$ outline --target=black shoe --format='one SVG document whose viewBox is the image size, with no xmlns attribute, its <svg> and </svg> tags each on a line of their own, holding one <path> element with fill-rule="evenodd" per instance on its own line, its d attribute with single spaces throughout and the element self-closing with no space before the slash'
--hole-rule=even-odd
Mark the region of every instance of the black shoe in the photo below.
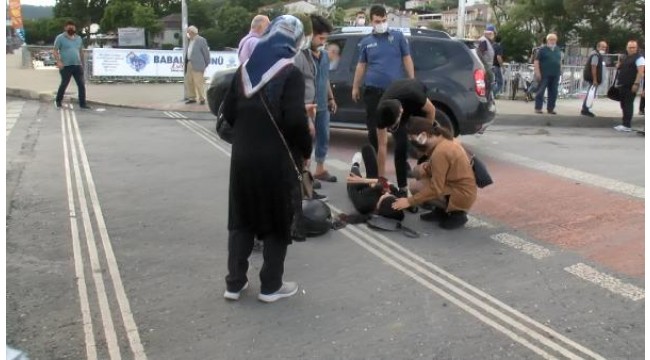
<svg viewBox="0 0 650 360">
<path fill-rule="evenodd" d="M 200 105 L 205 105 L 205 100 L 201 100 L 200 103 Z"/>
<path fill-rule="evenodd" d="M 315 190 L 321 189 L 322 187 L 322 185 L 320 181 L 316 179 L 314 179 L 312 184 L 312 188 Z"/>
<path fill-rule="evenodd" d="M 553 110 L 547 110 L 548 115 L 549 114 L 555 115 L 558 113 Z"/>
<path fill-rule="evenodd" d="M 188 100 L 184 103 L 187 104 L 191 104 L 196 103 L 196 100 Z"/>
<path fill-rule="evenodd" d="M 55 102 L 55 108 L 57 109 L 61 109 L 62 107 L 61 103 L 57 102 Z"/>
<path fill-rule="evenodd" d="M 320 194 L 315 191 L 313 191 L 312 198 L 313 199 L 315 200 L 328 201 L 328 197 L 325 195 Z"/>
<path fill-rule="evenodd" d="M 427 213 L 420 215 L 420 219 L 423 221 L 432 222 L 438 222 L 440 221 L 447 216 L 447 215 L 446 211 L 440 208 L 433 208 L 435 209 Z"/>
<path fill-rule="evenodd" d="M 590 117 L 595 117 L 595 114 L 588 110 L 582 110 L 581 112 L 581 116 L 582 115 Z"/>
<path fill-rule="evenodd" d="M 80 105 L 80 108 L 86 110 L 92 110 L 92 107 L 91 107 L 87 105 Z"/>
<path fill-rule="evenodd" d="M 465 225 L 468 220 L 466 212 L 462 211 L 453 211 L 448 213 L 445 217 L 440 220 L 440 227 L 444 229 L 450 230 L 459 228 Z"/>
</svg>

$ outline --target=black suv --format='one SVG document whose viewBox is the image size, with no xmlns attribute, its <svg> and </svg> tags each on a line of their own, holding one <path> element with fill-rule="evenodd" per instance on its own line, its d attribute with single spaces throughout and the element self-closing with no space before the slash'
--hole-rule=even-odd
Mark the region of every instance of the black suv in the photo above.
<svg viewBox="0 0 650 360">
<path fill-rule="evenodd" d="M 441 31 L 418 29 L 405 29 L 405 33 L 409 42 L 417 78 L 427 86 L 429 98 L 436 107 L 436 118 L 448 118 L 454 126 L 455 135 L 481 133 L 495 117 L 496 108 L 493 100 L 486 97 L 485 70 L 475 51 L 462 42 L 451 38 L 447 33 Z M 363 28 L 345 28 L 331 34 L 327 42 L 337 44 L 341 50 L 341 58 L 336 68 L 330 71 L 330 80 L 339 111 L 331 117 L 331 127 L 365 128 L 365 108 L 362 102 L 354 102 L 351 95 L 354 73 L 359 55 L 359 42 L 369 32 Z M 212 113 L 216 114 L 223 95 L 235 70 L 215 74 L 208 90 L 208 102 Z"/>
</svg>

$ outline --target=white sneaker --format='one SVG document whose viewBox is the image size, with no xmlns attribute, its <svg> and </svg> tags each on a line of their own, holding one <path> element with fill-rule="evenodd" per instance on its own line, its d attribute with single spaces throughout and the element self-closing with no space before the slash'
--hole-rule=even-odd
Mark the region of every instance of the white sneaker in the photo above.
<svg viewBox="0 0 650 360">
<path fill-rule="evenodd" d="M 246 282 L 242 288 L 242 289 L 237 292 L 229 292 L 227 289 L 224 293 L 224 298 L 228 300 L 236 301 L 239 300 L 240 297 L 242 292 L 248 288 L 248 282 Z"/>
<path fill-rule="evenodd" d="M 361 152 L 356 152 L 353 156 L 352 158 L 351 165 L 358 164 L 360 168 L 364 163 L 363 157 Z"/>
<path fill-rule="evenodd" d="M 613 128 L 617 131 L 624 132 L 631 132 L 632 130 L 631 128 L 621 125 L 619 125 Z"/>
<path fill-rule="evenodd" d="M 298 290 L 298 284 L 294 282 L 283 282 L 282 287 L 277 291 L 271 294 L 264 294 L 260 293 L 257 299 L 263 302 L 270 303 L 274 302 L 280 299 L 292 296 L 296 294 Z"/>
</svg>

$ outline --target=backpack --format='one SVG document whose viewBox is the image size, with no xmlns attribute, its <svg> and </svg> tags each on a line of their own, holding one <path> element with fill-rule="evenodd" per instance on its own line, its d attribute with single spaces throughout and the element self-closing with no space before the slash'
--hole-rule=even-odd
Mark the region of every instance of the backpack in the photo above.
<svg viewBox="0 0 650 360">
<path fill-rule="evenodd" d="M 602 60 L 600 54 L 592 53 L 588 58 L 583 70 L 583 80 L 591 83 L 592 82 L 594 81 L 592 72 L 591 67 L 591 62 L 593 58 L 593 56 L 598 56 L 598 60 L 599 62 L 598 66 L 601 66 Z"/>
</svg>

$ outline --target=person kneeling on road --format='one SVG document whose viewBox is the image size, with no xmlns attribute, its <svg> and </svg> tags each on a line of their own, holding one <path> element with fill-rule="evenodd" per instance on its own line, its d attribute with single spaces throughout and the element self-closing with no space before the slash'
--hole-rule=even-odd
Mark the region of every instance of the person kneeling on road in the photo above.
<svg viewBox="0 0 650 360">
<path fill-rule="evenodd" d="M 434 213 L 439 221 L 442 228 L 451 229 L 462 227 L 467 221 L 467 212 L 475 202 L 477 195 L 477 187 L 475 177 L 467 153 L 459 142 L 455 141 L 450 131 L 434 121 L 433 128 L 425 118 L 412 117 L 409 122 L 407 133 L 416 146 L 429 155 L 429 161 L 421 166 L 422 175 L 419 184 L 416 194 L 408 198 L 398 199 L 393 205 L 393 209 L 402 210 L 412 206 L 417 206 L 427 202 L 433 203 L 435 207 Z"/>
<path fill-rule="evenodd" d="M 405 216 L 404 212 L 400 210 L 395 210 L 391 207 L 397 199 L 398 190 L 394 185 L 390 185 L 386 179 L 378 176 L 376 153 L 371 145 L 367 145 L 362 148 L 362 152 L 354 155 L 350 172 L 350 175 L 347 180 L 347 189 L 348 195 L 354 207 L 360 215 L 347 215 L 342 220 L 347 223 L 361 223 L 366 221 L 374 214 L 382 216 L 391 219 L 402 221 Z M 360 167 L 362 163 L 366 166 L 366 178 L 362 177 Z"/>
</svg>

